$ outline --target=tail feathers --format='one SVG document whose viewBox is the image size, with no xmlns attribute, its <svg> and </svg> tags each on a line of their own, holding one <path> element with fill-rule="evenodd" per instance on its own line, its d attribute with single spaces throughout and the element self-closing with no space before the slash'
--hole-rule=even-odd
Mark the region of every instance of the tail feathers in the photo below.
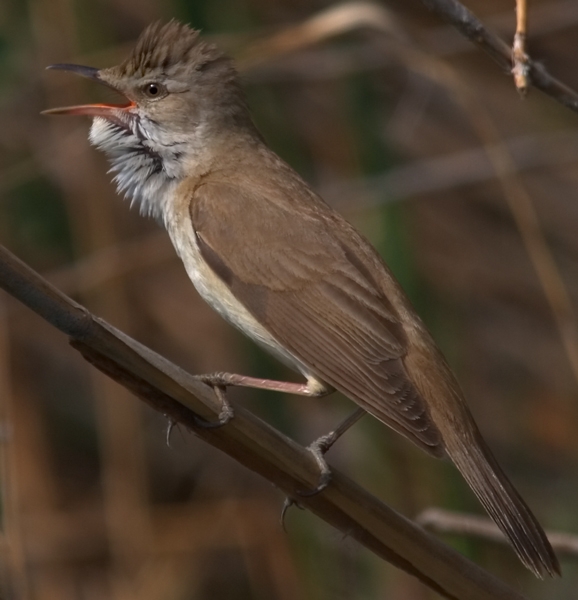
<svg viewBox="0 0 578 600">
<path fill-rule="evenodd" d="M 501 469 L 480 435 L 477 433 L 475 443 L 466 444 L 461 440 L 454 444 L 447 444 L 447 452 L 490 516 L 508 538 L 523 564 L 538 577 L 543 578 L 545 574 L 553 577 L 562 573 L 556 556 L 543 530 L 530 510 Z"/>
</svg>

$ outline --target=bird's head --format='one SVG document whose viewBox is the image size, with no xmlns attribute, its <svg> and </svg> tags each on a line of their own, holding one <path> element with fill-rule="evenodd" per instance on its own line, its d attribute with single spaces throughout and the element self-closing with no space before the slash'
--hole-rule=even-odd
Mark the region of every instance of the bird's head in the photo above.
<svg viewBox="0 0 578 600">
<path fill-rule="evenodd" d="M 197 31 L 175 21 L 166 24 L 154 23 L 143 32 L 130 56 L 119 65 L 104 69 L 68 64 L 56 64 L 47 68 L 65 70 L 96 80 L 118 92 L 127 100 L 120 104 L 92 104 L 51 109 L 43 114 L 88 115 L 94 118 L 89 137 L 92 144 L 106 153 L 111 161 L 118 190 L 140 203 L 142 212 L 160 215 L 165 192 L 184 178 L 190 171 L 206 160 L 216 139 L 224 132 L 249 125 L 250 121 L 232 61 L 214 46 L 202 40 Z"/>
</svg>

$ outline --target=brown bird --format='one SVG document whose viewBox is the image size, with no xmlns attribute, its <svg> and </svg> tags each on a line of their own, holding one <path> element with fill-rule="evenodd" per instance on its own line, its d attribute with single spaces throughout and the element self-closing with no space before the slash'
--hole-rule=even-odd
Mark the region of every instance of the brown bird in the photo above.
<svg viewBox="0 0 578 600">
<path fill-rule="evenodd" d="M 361 407 L 435 457 L 450 457 L 494 521 L 509 539 L 522 562 L 538 576 L 560 574 L 558 561 L 540 525 L 497 463 L 480 434 L 450 368 L 395 278 L 374 248 L 354 228 L 320 198 L 297 173 L 268 148 L 252 122 L 232 61 L 187 26 L 173 21 L 167 24 L 153 24 L 144 31 L 131 55 L 118 66 L 102 69 L 73 65 L 52 65 L 100 81 L 128 99 L 123 105 L 97 104 L 54 109 L 46 113 L 93 116 L 89 141 L 108 155 L 119 191 L 163 223 L 198 292 L 224 318 L 285 363 L 304 375 L 306 384 L 275 382 L 232 374 L 220 378 L 220 383 L 255 386 L 317 397 L 337 389 Z"/>
</svg>

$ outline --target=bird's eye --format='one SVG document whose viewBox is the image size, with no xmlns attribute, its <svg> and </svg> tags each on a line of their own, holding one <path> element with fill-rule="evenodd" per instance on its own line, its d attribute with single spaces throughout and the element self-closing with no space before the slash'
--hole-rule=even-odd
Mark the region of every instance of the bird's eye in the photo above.
<svg viewBox="0 0 578 600">
<path fill-rule="evenodd" d="M 159 83 L 152 82 L 144 85 L 142 89 L 145 96 L 152 99 L 157 99 L 163 97 L 166 93 L 166 89 L 163 85 Z"/>
</svg>

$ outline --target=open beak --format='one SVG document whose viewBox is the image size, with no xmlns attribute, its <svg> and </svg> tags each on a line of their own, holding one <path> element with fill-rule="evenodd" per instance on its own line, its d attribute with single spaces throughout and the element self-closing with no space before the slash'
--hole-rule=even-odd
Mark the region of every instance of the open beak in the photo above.
<svg viewBox="0 0 578 600">
<path fill-rule="evenodd" d="M 46 115 L 79 115 L 100 116 L 114 120 L 117 115 L 119 110 L 126 110 L 135 106 L 134 102 L 130 101 L 124 104 L 90 104 L 55 108 L 42 111 L 41 114 Z M 47 69 L 53 69 L 69 71 L 90 79 L 95 80 L 114 89 L 118 92 L 115 88 L 100 78 L 100 70 L 92 67 L 69 64 L 55 64 L 47 67 Z"/>
</svg>

